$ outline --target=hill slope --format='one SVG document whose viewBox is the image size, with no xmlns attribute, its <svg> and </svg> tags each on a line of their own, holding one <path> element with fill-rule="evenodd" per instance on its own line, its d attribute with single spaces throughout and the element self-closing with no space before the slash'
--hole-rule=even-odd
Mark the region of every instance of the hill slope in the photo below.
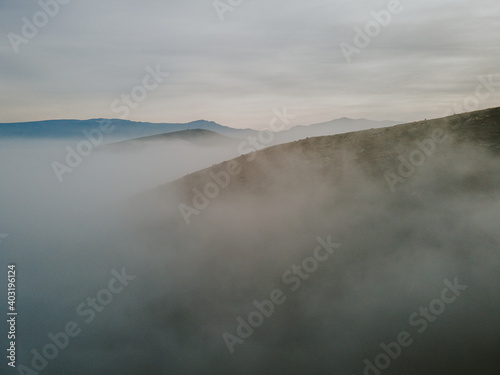
<svg viewBox="0 0 500 375">
<path fill-rule="evenodd" d="M 280 132 L 277 137 L 279 143 L 291 142 L 308 137 L 315 137 L 345 133 L 370 129 L 373 128 L 378 128 L 391 126 L 401 123 L 394 121 L 377 121 L 362 119 L 342 118 L 322 123 L 314 124 L 306 126 L 302 125 L 296 126 L 284 131 Z"/>
<path fill-rule="evenodd" d="M 135 237 L 154 256 L 163 278 L 168 278 L 163 290 L 154 293 L 154 302 L 140 310 L 144 325 L 158 318 L 192 353 L 204 343 L 224 374 L 238 372 L 243 359 L 255 365 L 254 372 L 288 374 L 379 373 L 369 367 L 380 363 L 384 374 L 495 374 L 500 363 L 499 281 L 500 265 L 500 108 L 385 128 L 302 140 L 261 150 L 192 174 L 134 198 L 127 214 Z M 403 333 L 412 340 L 389 365 L 380 361 L 383 346 L 393 345 Z M 254 318 L 277 292 L 284 299 L 263 312 L 261 322 Z"/>
<path fill-rule="evenodd" d="M 500 154 L 500 108 L 485 110 L 433 120 L 415 122 L 391 127 L 306 139 L 286 144 L 275 146 L 235 159 L 242 170 L 225 191 L 261 191 L 264 184 L 275 189 L 287 189 L 293 181 L 301 175 L 308 176 L 313 180 L 341 178 L 343 173 L 348 173 L 347 164 L 353 170 L 357 169 L 374 178 L 373 183 L 386 184 L 386 173 L 398 174 L 398 169 L 402 162 L 399 158 L 405 158 L 409 162 L 409 155 L 415 151 L 413 161 L 420 163 L 419 157 L 423 154 L 423 165 L 428 160 L 438 161 L 437 155 L 452 157 L 460 147 L 478 147 L 494 154 Z M 211 181 L 209 171 L 225 170 L 229 161 L 211 168 L 197 172 L 165 186 L 159 189 L 164 191 L 174 192 L 184 198 L 191 193 L 193 188 L 202 186 Z M 277 176 L 281 176 L 281 183 L 277 183 Z M 426 144 L 430 144 L 427 149 L 421 150 Z"/>
</svg>

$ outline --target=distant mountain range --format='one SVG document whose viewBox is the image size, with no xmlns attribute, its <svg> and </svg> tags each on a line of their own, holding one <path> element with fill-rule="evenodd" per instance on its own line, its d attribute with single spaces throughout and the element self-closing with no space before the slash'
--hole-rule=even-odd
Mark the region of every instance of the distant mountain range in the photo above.
<svg viewBox="0 0 500 375">
<path fill-rule="evenodd" d="M 88 120 L 51 120 L 31 122 L 13 123 L 0 123 L 0 137 L 33 138 L 83 138 L 83 131 L 98 129 L 101 124 L 108 122 L 115 128 L 106 137 L 108 142 L 113 141 L 124 140 L 192 129 L 201 129 L 213 131 L 226 136 L 242 138 L 256 132 L 250 129 L 236 129 L 220 125 L 214 122 L 202 120 L 185 123 L 159 123 L 139 122 L 117 119 L 92 119 Z"/>
<path fill-rule="evenodd" d="M 214 131 L 202 129 L 191 129 L 189 130 L 184 130 L 137 138 L 111 143 L 104 146 L 104 149 L 109 150 L 114 150 L 118 151 L 125 150 L 133 150 L 146 147 L 153 142 L 166 142 L 181 141 L 188 142 L 197 146 L 204 147 L 213 147 L 235 145 L 242 140 L 240 140 L 223 135 Z"/>
<path fill-rule="evenodd" d="M 0 138 L 20 138 L 24 139 L 43 138 L 53 138 L 57 139 L 72 138 L 83 138 L 83 132 L 98 129 L 101 124 L 108 122 L 113 129 L 105 138 L 104 142 L 108 143 L 189 130 L 205 130 L 217 133 L 227 137 L 243 139 L 257 135 L 259 131 L 252 129 L 238 129 L 221 125 L 211 121 L 201 120 L 185 123 L 159 123 L 139 122 L 117 119 L 92 119 L 88 120 L 52 120 L 16 123 L 0 123 Z M 327 122 L 303 126 L 298 126 L 279 132 L 273 144 L 288 142 L 310 137 L 343 133 L 353 131 L 390 126 L 399 123 L 394 121 L 376 121 L 361 119 L 356 120 L 345 118 Z M 186 138 L 187 132 L 182 137 Z M 201 136 L 201 133 L 196 136 Z"/>
</svg>

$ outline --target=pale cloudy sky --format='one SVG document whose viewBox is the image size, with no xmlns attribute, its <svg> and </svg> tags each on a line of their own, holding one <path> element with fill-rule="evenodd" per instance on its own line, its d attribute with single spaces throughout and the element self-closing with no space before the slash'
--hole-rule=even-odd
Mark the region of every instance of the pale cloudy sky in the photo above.
<svg viewBox="0 0 500 375">
<path fill-rule="evenodd" d="M 227 126 L 265 128 L 273 116 L 273 109 L 287 107 L 288 112 L 296 116 L 293 124 L 307 124 L 345 117 L 409 121 L 442 116 L 447 109 L 475 93 L 479 76 L 497 75 L 495 80 L 500 82 L 500 2 L 496 0 L 400 0 L 400 13 L 392 15 L 392 20 L 360 53 L 352 55 L 352 62 L 348 63 L 339 45 L 344 42 L 354 46 L 355 26 L 363 29 L 373 18 L 372 12 L 387 9 L 389 1 L 341 0 L 244 0 L 231 11 L 224 12 L 222 22 L 214 7 L 213 0 L 71 0 L 58 10 L 28 43 L 20 44 L 16 55 L 9 39 L 9 32 L 22 36 L 23 17 L 31 21 L 42 9 L 38 1 L 16 0 L 0 0 L 0 122 L 9 122 L 64 118 L 84 119 L 101 117 L 112 118 L 122 115 L 111 110 L 111 103 L 141 84 L 148 66 L 170 73 L 158 88 L 148 92 L 147 97 L 127 114 L 127 119 L 156 122 L 185 122 L 201 119 L 212 120 Z M 487 99 L 479 102 L 478 109 L 499 106 L 500 88 Z M 43 23 L 43 15 L 37 21 Z M 48 3 L 56 0 L 41 0 Z"/>
</svg>

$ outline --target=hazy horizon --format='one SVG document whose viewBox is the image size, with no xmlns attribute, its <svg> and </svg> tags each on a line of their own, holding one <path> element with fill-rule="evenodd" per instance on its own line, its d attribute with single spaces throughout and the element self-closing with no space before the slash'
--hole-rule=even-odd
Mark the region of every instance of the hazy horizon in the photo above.
<svg viewBox="0 0 500 375">
<path fill-rule="evenodd" d="M 2 122 L 19 122 L 65 118 L 115 118 L 119 114 L 132 121 L 185 123 L 202 118 L 232 127 L 261 129 L 267 126 L 275 109 L 286 108 L 295 116 L 290 125 L 319 123 L 342 117 L 407 121 L 443 117 L 447 110 L 474 93 L 480 77 L 496 74 L 496 62 L 500 56 L 498 28 L 491 27 L 500 14 L 500 4 L 491 0 L 453 2 L 400 0 L 388 23 L 380 16 L 381 30 L 360 51 L 346 58 L 341 47 L 344 42 L 355 47 L 356 28 L 363 30 L 389 7 L 387 1 L 335 2 L 321 0 L 303 1 L 242 1 L 218 14 L 212 1 L 148 1 L 139 3 L 128 0 L 109 4 L 93 0 L 82 2 L 72 0 L 51 9 L 45 18 L 40 2 L 18 1 L 0 3 L 0 52 L 1 70 L 0 109 Z M 147 92 L 147 99 L 127 111 L 112 112 L 111 105 L 143 82 L 149 70 L 156 71 L 160 82 L 155 89 Z M 495 107 L 495 98 L 490 96 L 474 109 Z M 42 26 L 34 28 L 26 25 L 34 22 Z"/>
<path fill-rule="evenodd" d="M 55 118 L 24 121 L 0 121 L 0 125 L 3 124 L 19 123 L 20 124 L 25 123 L 53 121 L 80 121 L 103 120 L 120 120 L 122 119 L 110 117 L 109 118 L 97 117 L 90 117 L 88 118 Z M 285 130 L 286 129 L 296 126 L 303 126 L 316 125 L 341 120 L 365 121 L 363 120 L 378 122 L 395 122 L 402 123 L 407 122 L 393 119 L 374 120 L 370 118 L 353 118 L 342 116 L 344 117 L 335 118 L 325 121 L 317 123 L 309 122 L 299 123 L 287 126 L 283 125 Z M 233 128 L 232 124 L 224 124 L 205 118 L 201 118 L 183 122 L 162 121 L 158 122 L 124 119 L 122 120 L 140 123 L 163 124 L 189 124 L 202 121 L 212 122 L 222 126 Z M 260 127 L 248 127 L 247 129 L 260 130 Z M 411 122 L 421 120 L 419 119 L 413 119 Z M 233 127 L 236 129 L 245 129 L 243 128 Z"/>
</svg>

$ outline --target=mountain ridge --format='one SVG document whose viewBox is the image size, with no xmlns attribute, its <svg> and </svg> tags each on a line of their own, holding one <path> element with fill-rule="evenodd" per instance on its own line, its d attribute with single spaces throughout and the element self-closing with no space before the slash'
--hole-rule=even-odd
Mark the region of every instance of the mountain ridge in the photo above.
<svg viewBox="0 0 500 375">
<path fill-rule="evenodd" d="M 87 120 L 64 119 L 9 123 L 0 123 L 0 137 L 11 138 L 82 138 L 82 132 L 98 128 L 100 124 L 109 121 L 115 128 L 107 137 L 113 142 L 126 140 L 192 129 L 202 129 L 216 132 L 227 137 L 244 139 L 258 134 L 259 130 L 247 128 L 242 129 L 221 125 L 213 121 L 203 120 L 197 120 L 186 123 L 155 123 L 116 119 L 95 118 Z M 361 128 L 378 127 L 384 124 L 397 122 L 384 122 L 361 119 L 353 119 L 341 118 L 322 123 L 307 125 L 299 125 L 277 132 L 277 140 L 281 143 L 299 139 L 308 136 L 326 135 L 323 133 L 340 132 L 351 130 L 346 123 L 355 124 L 355 129 Z"/>
<path fill-rule="evenodd" d="M 216 131 L 223 135 L 241 137 L 245 137 L 256 132 L 250 129 L 236 129 L 218 124 L 212 121 L 198 120 L 187 123 L 160 123 L 140 122 L 128 120 L 116 119 L 107 119 L 97 118 L 86 120 L 47 120 L 30 122 L 12 123 L 0 123 L 0 137 L 23 138 L 82 138 L 82 131 L 90 131 L 98 128 L 101 124 L 109 121 L 110 125 L 114 126 L 113 131 L 109 133 L 109 138 L 115 141 L 155 135 L 189 129 L 192 126 L 201 129 Z M 50 126 L 50 132 L 46 131 Z"/>
<path fill-rule="evenodd" d="M 173 194 L 180 201 L 190 201 L 193 188 L 200 189 L 211 181 L 211 175 L 227 169 L 230 163 L 237 163 L 243 172 L 237 174 L 226 191 L 250 191 L 259 195 L 271 186 L 275 190 L 291 188 L 298 183 L 302 176 L 317 177 L 316 183 L 311 179 L 311 184 L 322 185 L 318 181 L 325 178 L 330 183 L 334 180 L 342 180 L 345 175 L 352 172 L 345 165 L 358 169 L 373 179 L 373 183 L 388 189 L 385 177 L 387 173 L 397 174 L 401 158 L 418 149 L 418 145 L 432 139 L 434 133 L 438 131 L 443 142 L 434 144 L 434 148 L 426 160 L 439 156 L 444 157 L 459 156 L 458 150 L 472 146 L 494 155 L 500 156 L 500 107 L 430 120 L 417 121 L 384 128 L 358 131 L 327 136 L 314 137 L 269 147 L 250 154 L 246 154 L 202 170 L 187 175 L 179 179 L 160 186 L 152 191 L 153 195 Z M 310 170 L 317 171 L 311 174 Z"/>
</svg>

